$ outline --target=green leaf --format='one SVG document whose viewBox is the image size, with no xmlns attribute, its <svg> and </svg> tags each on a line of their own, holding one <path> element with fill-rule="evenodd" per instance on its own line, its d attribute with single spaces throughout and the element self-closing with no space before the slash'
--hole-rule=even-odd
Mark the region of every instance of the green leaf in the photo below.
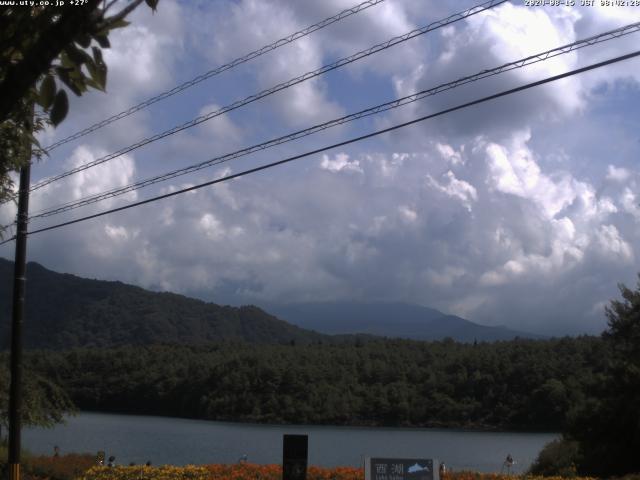
<svg viewBox="0 0 640 480">
<path fill-rule="evenodd" d="M 90 36 L 86 34 L 83 34 L 76 40 L 79 45 L 84 48 L 88 48 L 90 46 L 91 40 Z"/>
<path fill-rule="evenodd" d="M 61 89 L 57 92 L 50 114 L 50 119 L 54 126 L 59 125 L 63 121 L 66 116 L 68 112 L 68 99 L 65 90 Z"/>
<path fill-rule="evenodd" d="M 71 79 L 69 83 L 67 85 L 73 92 L 76 96 L 81 96 L 82 94 L 86 89 L 80 84 L 79 83 L 77 79 Z"/>
<path fill-rule="evenodd" d="M 59 77 L 67 87 L 73 91 L 77 96 L 81 96 L 82 92 L 76 84 L 78 79 L 77 73 L 75 68 L 69 68 L 57 67 L 56 71 Z"/>
<path fill-rule="evenodd" d="M 42 148 L 40 143 L 39 141 L 33 134 L 29 133 L 28 136 L 31 142 L 39 148 L 41 149 Z"/>
<path fill-rule="evenodd" d="M 145 2 L 154 12 L 156 11 L 159 0 L 145 0 Z"/>
<path fill-rule="evenodd" d="M 95 66 L 97 67 L 97 76 L 93 79 L 101 86 L 101 90 L 105 91 L 106 89 L 107 73 L 107 67 L 104 63 L 100 65 Z"/>
<path fill-rule="evenodd" d="M 96 82 L 93 78 L 86 78 L 85 81 L 86 85 L 94 89 L 104 91 L 104 90 L 101 85 Z"/>
<path fill-rule="evenodd" d="M 106 82 L 106 64 L 99 62 L 87 62 L 86 65 L 90 75 L 90 78 L 85 77 L 84 80 L 87 85 L 98 90 L 104 91 L 105 87 L 104 82 Z"/>
<path fill-rule="evenodd" d="M 42 82 L 40 86 L 39 97 L 39 102 L 42 107 L 46 110 L 50 108 L 53 103 L 54 98 L 56 93 L 56 85 L 55 80 L 52 75 L 47 75 Z"/>
<path fill-rule="evenodd" d="M 88 58 L 91 58 L 87 53 L 79 49 L 73 45 L 69 45 L 64 51 L 68 57 L 75 65 L 75 66 L 79 66 L 86 62 Z"/>
<path fill-rule="evenodd" d="M 95 47 L 92 47 L 93 56 L 94 62 L 95 60 L 96 65 L 102 64 L 104 63 L 102 55 L 100 48 L 93 46 Z"/>
<path fill-rule="evenodd" d="M 85 64 L 90 75 L 90 79 L 85 77 L 85 81 L 89 81 L 91 79 L 95 79 L 97 75 L 97 66 L 95 62 L 91 61 L 92 62 L 88 62 Z"/>
<path fill-rule="evenodd" d="M 131 24 L 127 21 L 123 19 L 120 19 L 110 24 L 108 28 L 110 29 L 110 30 L 119 28 L 123 28 Z"/>
<path fill-rule="evenodd" d="M 110 43 L 106 34 L 99 34 L 94 37 L 98 44 L 103 48 L 108 48 L 110 47 Z"/>
<path fill-rule="evenodd" d="M 58 76 L 67 86 L 70 81 L 69 78 L 69 72 L 73 69 L 69 67 L 56 67 L 55 70 Z"/>
<path fill-rule="evenodd" d="M 62 51 L 60 55 L 60 59 L 62 67 L 63 68 L 68 69 L 73 68 L 74 64 L 74 63 L 66 52 L 67 51 Z"/>
</svg>

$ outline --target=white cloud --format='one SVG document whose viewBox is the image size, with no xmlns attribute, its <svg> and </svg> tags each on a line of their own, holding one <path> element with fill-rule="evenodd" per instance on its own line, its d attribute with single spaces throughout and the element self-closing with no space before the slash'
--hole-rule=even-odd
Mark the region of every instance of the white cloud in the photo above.
<svg viewBox="0 0 640 480">
<path fill-rule="evenodd" d="M 579 210 L 586 217 L 600 216 L 605 217 L 609 214 L 615 213 L 617 209 L 610 198 L 606 197 L 599 198 L 592 185 L 574 178 L 564 170 L 548 174 L 543 173 L 536 160 L 534 153 L 527 145 L 530 139 L 530 132 L 524 133 L 515 133 L 509 146 L 491 143 L 486 147 L 487 161 L 489 168 L 489 174 L 487 181 L 490 187 L 500 192 L 513 195 L 532 200 L 548 218 L 553 218 L 565 209 Z"/>
<path fill-rule="evenodd" d="M 398 206 L 398 210 L 400 214 L 403 219 L 404 220 L 409 223 L 415 223 L 418 218 L 418 214 L 415 209 L 409 208 L 411 207 L 404 205 Z"/>
<path fill-rule="evenodd" d="M 106 235 L 113 240 L 120 241 L 129 239 L 129 233 L 124 226 L 112 226 L 108 224 L 104 227 Z"/>
<path fill-rule="evenodd" d="M 242 129 L 232 121 L 226 113 L 213 118 L 202 124 L 199 127 L 203 134 L 208 136 L 212 136 L 214 141 L 218 142 L 223 141 L 231 143 L 236 143 L 242 140 Z M 205 106 L 200 109 L 198 116 L 204 116 L 217 111 L 222 107 L 214 103 Z"/>
<path fill-rule="evenodd" d="M 223 237 L 224 233 L 223 227 L 221 223 L 214 215 L 210 213 L 206 213 L 200 218 L 199 225 L 209 238 L 217 240 Z"/>
<path fill-rule="evenodd" d="M 216 33 L 213 39 L 216 61 L 222 63 L 246 54 L 307 26 L 295 13 L 292 9 L 277 4 L 252 0 L 244 0 L 231 6 L 227 15 L 212 19 Z M 286 89 L 286 94 L 279 94 L 262 103 L 273 109 L 289 126 L 300 127 L 341 116 L 344 112 L 340 105 L 329 98 L 325 82 L 320 76 Z M 321 67 L 323 63 L 323 49 L 316 36 L 307 36 L 257 59 L 249 67 L 256 73 L 255 78 L 258 90 L 267 89 L 298 76 Z"/>
<path fill-rule="evenodd" d="M 625 211 L 632 215 L 636 220 L 640 220 L 640 207 L 639 202 L 636 195 L 627 186 L 621 195 L 621 202 Z"/>
<path fill-rule="evenodd" d="M 131 17 L 131 23 L 127 28 L 117 29 L 110 36 L 111 48 L 105 49 L 103 55 L 109 69 L 108 84 L 108 91 L 118 92 L 118 99 L 131 102 L 134 95 L 144 94 L 148 96 L 152 92 L 169 86 L 176 81 L 172 73 L 176 54 L 182 53 L 182 41 L 183 30 L 181 6 L 175 2 L 167 2 L 153 15 L 147 7 L 138 8 Z"/>
<path fill-rule="evenodd" d="M 428 174 L 427 179 L 429 185 L 446 194 L 452 197 L 459 199 L 468 210 L 471 211 L 471 201 L 476 201 L 478 196 L 475 187 L 463 180 L 459 180 L 450 169 L 445 175 L 447 184 L 441 184 Z"/>
<path fill-rule="evenodd" d="M 600 331 L 606 323 L 593 304 L 616 295 L 616 283 L 635 281 L 635 251 L 640 245 L 640 211 L 634 166 L 640 151 L 634 131 L 637 91 L 620 87 L 617 80 L 638 75 L 627 65 L 519 94 L 319 156 L 313 163 L 302 162 L 30 238 L 30 256 L 52 268 L 92 277 L 117 279 L 157 289 L 169 289 L 221 302 L 303 301 L 359 298 L 410 301 L 468 316 L 473 320 L 550 333 Z M 529 8 L 507 5 L 394 48 L 322 78 L 248 106 L 146 149 L 54 184 L 33 195 L 33 210 L 67 201 L 179 167 L 241 145 L 258 142 L 374 102 L 470 74 L 625 23 L 624 19 L 591 9 Z M 352 5 L 348 0 L 313 2 L 222 1 L 193 3 L 161 2 L 157 17 L 141 10 L 134 19 L 136 28 L 124 29 L 112 41 L 108 107 L 116 109 L 263 45 Z M 65 168 L 87 162 L 123 145 L 123 141 L 163 129 L 343 56 L 461 9 L 456 2 L 440 2 L 426 12 L 420 2 L 403 1 L 383 3 L 258 60 L 237 67 L 86 139 L 84 146 L 66 149 L 34 170 L 40 178 Z M 354 136 L 401 119 L 409 119 L 619 53 L 634 42 L 634 35 L 445 93 L 373 119 L 350 123 L 334 136 Z M 106 106 L 91 95 L 63 125 L 56 135 L 104 115 Z M 212 174 L 201 171 L 152 191 L 168 192 L 237 171 L 232 163 Z M 299 153 L 301 145 L 291 143 L 241 159 L 248 165 Z M 618 133 L 608 143 L 592 133 L 609 124 Z M 303 148 L 324 144 L 327 137 L 306 137 Z M 137 199 L 134 193 L 86 211 Z M 1 213 L 10 220 L 14 212 L 6 206 Z"/>
<path fill-rule="evenodd" d="M 596 233 L 596 237 L 600 248 L 605 254 L 609 254 L 612 258 L 624 261 L 632 261 L 634 256 L 632 247 L 622 238 L 617 228 L 613 225 L 602 225 Z"/>
<path fill-rule="evenodd" d="M 449 161 L 453 166 L 464 163 L 461 156 L 461 152 L 455 151 L 450 145 L 438 143 L 437 142 L 436 147 L 438 151 L 442 157 Z"/>
<path fill-rule="evenodd" d="M 350 160 L 348 155 L 344 153 L 338 153 L 333 160 L 328 155 L 324 154 L 320 163 L 320 168 L 332 172 L 350 171 L 353 172 L 363 173 L 363 171 L 358 160 Z"/>
<path fill-rule="evenodd" d="M 128 153 L 112 160 L 74 174 L 62 180 L 51 183 L 37 190 L 32 194 L 31 205 L 31 212 L 36 213 L 51 207 L 78 200 L 116 188 L 126 186 L 133 182 L 136 171 L 134 158 Z M 64 167 L 67 171 L 91 162 L 106 155 L 105 150 L 95 149 L 82 145 L 73 150 L 72 154 L 64 163 Z M 116 204 L 137 199 L 137 192 L 133 191 L 117 197 L 103 200 L 99 203 L 76 211 L 86 212 L 111 207 Z"/>
<path fill-rule="evenodd" d="M 607 170 L 607 174 L 606 178 L 618 182 L 623 182 L 630 177 L 630 171 L 622 167 L 618 168 L 613 165 L 608 165 Z"/>
</svg>

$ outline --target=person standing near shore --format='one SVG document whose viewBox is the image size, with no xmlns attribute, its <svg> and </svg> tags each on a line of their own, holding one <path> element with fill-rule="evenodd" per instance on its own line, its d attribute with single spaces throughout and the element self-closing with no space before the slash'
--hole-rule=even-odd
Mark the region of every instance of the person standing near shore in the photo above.
<svg viewBox="0 0 640 480">
<path fill-rule="evenodd" d="M 510 473 L 511 468 L 514 464 L 515 463 L 511 454 L 509 453 L 506 458 L 503 464 L 503 466 L 501 470 L 501 474 L 504 470 L 506 466 L 508 476 Z"/>
</svg>

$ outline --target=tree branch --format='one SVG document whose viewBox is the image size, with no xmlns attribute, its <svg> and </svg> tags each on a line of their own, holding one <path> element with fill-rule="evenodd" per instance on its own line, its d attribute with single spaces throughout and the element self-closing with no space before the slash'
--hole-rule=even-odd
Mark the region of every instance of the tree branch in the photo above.
<svg viewBox="0 0 640 480">
<path fill-rule="evenodd" d="M 100 30 L 105 28 L 109 29 L 108 28 L 115 23 L 123 19 L 143 2 L 145 0 L 134 0 L 133 2 L 116 14 L 107 18 L 103 20 L 99 27 Z"/>
<path fill-rule="evenodd" d="M 39 77 L 48 69 L 55 58 L 81 34 L 91 34 L 93 25 L 90 18 L 101 0 L 89 0 L 83 8 L 72 8 L 65 11 L 58 20 L 42 32 L 32 46 L 25 52 L 21 61 L 8 67 L 5 75 L 0 84 L 0 122 L 6 120 L 19 101 L 24 98 L 30 88 L 34 87 Z"/>
</svg>

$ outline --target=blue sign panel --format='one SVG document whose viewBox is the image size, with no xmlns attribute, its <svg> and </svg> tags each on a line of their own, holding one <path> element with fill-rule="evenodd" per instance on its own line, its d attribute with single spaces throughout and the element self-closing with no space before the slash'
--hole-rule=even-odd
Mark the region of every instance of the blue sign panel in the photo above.
<svg viewBox="0 0 640 480">
<path fill-rule="evenodd" d="M 434 470 L 434 459 L 380 458 L 371 457 L 366 459 L 365 464 L 365 480 L 439 480 L 438 472 Z"/>
</svg>

